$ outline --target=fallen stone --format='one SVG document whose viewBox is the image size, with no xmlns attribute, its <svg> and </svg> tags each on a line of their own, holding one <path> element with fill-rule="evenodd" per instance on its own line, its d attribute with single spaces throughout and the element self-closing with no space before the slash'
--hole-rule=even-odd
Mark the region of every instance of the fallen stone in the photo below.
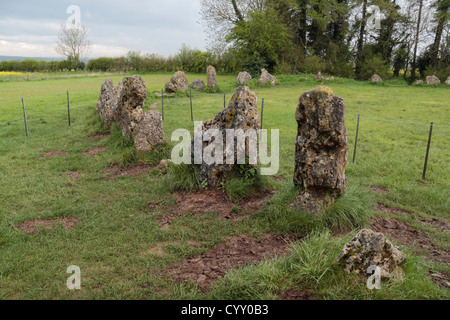
<svg viewBox="0 0 450 320">
<path fill-rule="evenodd" d="M 405 261 L 405 254 L 391 243 L 382 233 L 377 233 L 369 229 L 364 229 L 357 234 L 355 238 L 345 245 L 343 249 L 337 258 L 337 263 L 349 274 L 353 273 L 358 274 L 366 274 L 370 266 L 378 266 L 381 270 L 381 278 L 389 278 L 393 273 L 397 275 L 399 274 L 393 272 Z"/>
<path fill-rule="evenodd" d="M 434 76 L 430 76 L 426 77 L 426 81 L 428 85 L 433 85 L 440 84 L 441 82 L 439 78 L 437 76 L 433 75 Z"/>
<path fill-rule="evenodd" d="M 414 83 L 417 85 L 423 84 L 425 82 L 422 80 L 418 80 Z"/>
<path fill-rule="evenodd" d="M 298 132 L 296 146 L 294 184 L 301 190 L 295 206 L 316 213 L 320 213 L 329 208 L 334 202 L 345 190 L 347 186 L 347 180 L 345 176 L 345 168 L 347 161 L 348 139 L 345 124 L 345 105 L 343 99 L 335 95 L 329 87 L 319 87 L 301 95 L 296 112 L 296 118 L 298 125 Z"/>
<path fill-rule="evenodd" d="M 371 77 L 371 82 L 378 83 L 383 81 L 382 79 L 379 75 L 375 74 Z"/>
</svg>

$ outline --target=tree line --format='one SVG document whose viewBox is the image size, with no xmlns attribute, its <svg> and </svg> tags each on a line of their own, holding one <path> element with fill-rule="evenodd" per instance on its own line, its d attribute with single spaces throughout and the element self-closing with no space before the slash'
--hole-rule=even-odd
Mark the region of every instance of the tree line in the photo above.
<svg viewBox="0 0 450 320">
<path fill-rule="evenodd" d="M 0 62 L 0 71 L 55 71 L 66 70 L 168 72 L 179 70 L 198 73 L 205 72 L 207 65 L 214 65 L 218 71 L 233 73 L 246 70 L 256 77 L 262 68 L 278 74 L 321 73 L 367 81 L 374 73 L 384 78 L 401 77 L 412 82 L 417 78 L 435 74 L 443 81 L 450 75 L 450 0 L 201 0 L 201 20 L 207 34 L 208 50 L 203 51 L 183 45 L 175 56 L 166 57 L 156 54 L 142 54 L 133 51 L 122 57 L 92 59 L 86 64 L 80 60 L 83 48 L 87 48 L 90 43 L 86 38 L 86 28 L 72 30 L 62 27 L 58 40 L 57 51 L 67 56 L 67 60 L 49 62 L 32 60 Z"/>
</svg>

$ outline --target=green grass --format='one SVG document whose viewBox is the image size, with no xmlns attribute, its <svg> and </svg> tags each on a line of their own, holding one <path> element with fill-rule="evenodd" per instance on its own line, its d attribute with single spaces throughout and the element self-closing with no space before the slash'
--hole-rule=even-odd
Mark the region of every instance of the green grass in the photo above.
<svg viewBox="0 0 450 320">
<path fill-rule="evenodd" d="M 89 134 L 102 133 L 101 124 L 93 113 L 105 75 L 98 76 L 27 81 L 7 81 L 0 84 L 0 299 L 277 299 L 284 290 L 295 288 L 310 288 L 319 299 L 449 299 L 448 290 L 440 289 L 428 279 L 428 270 L 450 271 L 448 265 L 435 265 L 432 261 L 414 255 L 409 247 L 401 247 L 409 254 L 404 267 L 406 281 L 399 283 L 383 283 L 382 290 L 374 292 L 366 289 L 364 279 L 346 275 L 332 263 L 345 242 L 376 213 L 372 203 L 377 202 L 411 212 L 411 216 L 395 217 L 428 234 L 439 248 L 449 249 L 449 234 L 420 223 L 419 218 L 450 218 L 449 202 L 450 178 L 448 137 L 450 132 L 450 90 L 446 87 L 408 86 L 401 82 L 392 82 L 382 86 L 342 79 L 327 83 L 346 102 L 346 125 L 349 137 L 349 156 L 353 151 L 357 115 L 361 115 L 360 131 L 356 163 L 349 161 L 346 171 L 350 187 L 330 211 L 320 217 L 300 214 L 288 206 L 297 194 L 292 182 L 296 133 L 295 110 L 300 94 L 321 84 L 310 75 L 279 76 L 280 83 L 274 87 L 258 87 L 256 80 L 249 85 L 257 93 L 259 105 L 264 97 L 264 129 L 280 129 L 280 170 L 277 176 L 288 181 L 263 181 L 255 186 L 270 186 L 277 193 L 261 211 L 249 218 L 236 222 L 218 220 L 213 212 L 199 217 L 187 214 L 174 219 L 170 230 L 159 229 L 159 220 L 175 202 L 173 190 L 197 190 L 196 173 L 186 167 L 171 167 L 164 176 L 156 168 L 147 175 L 104 181 L 104 170 L 118 162 L 123 168 L 141 160 L 153 166 L 170 156 L 172 131 L 182 128 L 194 131 L 190 116 L 189 97 L 185 94 L 164 99 L 164 127 L 169 143 L 150 155 L 139 155 L 114 126 L 109 138 L 102 140 L 88 139 Z M 228 237 L 243 234 L 258 236 L 269 232 L 307 236 L 305 242 L 293 243 L 291 251 L 286 257 L 231 271 L 205 295 L 195 286 L 178 285 L 161 275 L 165 268 L 188 257 L 194 257 L 224 242 Z M 236 87 L 236 76 L 218 75 L 219 93 L 193 92 L 194 120 L 208 120 L 223 108 L 223 94 L 228 102 Z M 16 228 L 17 223 L 32 219 L 50 219 L 59 217 L 73 217 L 82 221 L 69 231 L 59 228 L 43 230 L 37 235 L 27 235 Z M 171 74 L 143 75 L 150 94 L 146 107 L 155 102 L 161 111 L 161 98 L 152 93 L 161 91 Z M 82 273 L 82 290 L 73 292 L 66 289 L 66 268 L 71 265 L 79 265 Z M 430 122 L 435 122 L 427 179 L 421 179 Z M 223 190 L 232 198 L 243 201 L 239 195 L 252 189 L 233 179 Z M 109 149 L 93 157 L 85 157 L 80 154 L 89 148 L 104 146 Z M 26 106 L 30 136 L 25 138 L 21 100 L 23 96 Z M 167 243 L 163 255 L 141 254 L 160 243 Z M 40 158 L 41 154 L 55 150 L 69 152 L 66 157 Z M 68 128 L 66 91 L 70 92 L 72 126 Z M 389 190 L 388 194 L 374 194 L 368 186 L 379 186 Z M 64 175 L 68 171 L 79 171 L 80 180 L 70 180 Z M 346 235 L 332 238 L 327 230 L 344 230 Z M 187 74 L 190 83 L 199 77 L 206 81 L 206 75 Z M 188 245 L 188 239 L 202 244 L 195 248 Z M 124 75 L 111 75 L 115 85 Z"/>
</svg>

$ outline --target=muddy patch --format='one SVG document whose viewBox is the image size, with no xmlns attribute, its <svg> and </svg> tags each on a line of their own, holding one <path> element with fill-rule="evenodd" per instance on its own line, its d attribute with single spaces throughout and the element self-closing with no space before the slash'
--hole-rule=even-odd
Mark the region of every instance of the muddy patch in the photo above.
<svg viewBox="0 0 450 320">
<path fill-rule="evenodd" d="M 430 269 L 429 274 L 430 276 L 432 281 L 440 287 L 450 289 L 450 274 L 447 272 L 439 272 L 431 271 Z"/>
<path fill-rule="evenodd" d="M 70 154 L 67 152 L 56 150 L 54 151 L 51 151 L 40 155 L 42 156 L 39 157 L 44 158 L 49 158 L 59 156 L 67 156 Z"/>
<path fill-rule="evenodd" d="M 107 134 L 95 134 L 88 136 L 88 138 L 93 140 L 97 139 L 101 139 L 100 140 L 108 138 L 111 135 Z"/>
<path fill-rule="evenodd" d="M 81 176 L 79 172 L 75 171 L 69 171 L 64 174 L 64 176 L 65 176 L 70 180 L 78 180 Z"/>
<path fill-rule="evenodd" d="M 390 215 L 410 215 L 411 213 L 407 211 L 401 209 L 395 208 L 391 208 L 384 205 L 380 203 L 377 203 L 376 206 L 376 211 Z"/>
<path fill-rule="evenodd" d="M 433 218 L 432 220 L 420 219 L 421 223 L 435 228 L 441 231 L 448 232 L 450 229 L 450 224 L 448 221 L 439 219 L 437 218 Z"/>
<path fill-rule="evenodd" d="M 289 301 L 310 300 L 320 300 L 309 290 L 288 290 L 279 295 L 280 299 L 280 300 Z"/>
<path fill-rule="evenodd" d="M 81 220 L 73 218 L 57 218 L 59 219 L 43 220 L 28 220 L 17 224 L 17 228 L 26 233 L 31 234 L 38 234 L 40 229 L 46 229 L 48 230 L 54 228 L 55 226 L 62 225 L 67 231 L 76 225 Z"/>
<path fill-rule="evenodd" d="M 286 239 L 280 236 L 267 235 L 259 239 L 252 238 L 244 235 L 239 237 L 232 237 L 226 242 L 207 252 L 196 258 L 189 259 L 173 265 L 166 269 L 168 275 L 174 278 L 177 283 L 182 283 L 190 280 L 197 283 L 202 290 L 206 291 L 210 288 L 211 284 L 219 278 L 224 276 L 228 270 L 238 268 L 247 265 L 257 264 L 263 260 L 281 256 L 287 253 L 290 247 L 290 242 L 299 239 L 294 237 Z"/>
<path fill-rule="evenodd" d="M 417 230 L 405 223 L 396 220 L 377 217 L 372 223 L 372 229 L 375 231 L 380 232 L 388 236 L 392 241 L 397 242 L 412 249 L 419 255 L 423 255 L 437 263 L 442 263 L 450 266 L 450 250 L 438 248 L 429 238 L 425 233 Z"/>
<path fill-rule="evenodd" d="M 203 214 L 213 212 L 217 214 L 219 219 L 226 221 L 239 221 L 248 217 L 248 214 L 258 212 L 264 205 L 269 198 L 273 195 L 273 191 L 265 191 L 247 198 L 243 200 L 239 203 L 235 203 L 228 199 L 223 191 L 218 189 L 211 189 L 189 193 L 179 192 L 175 194 L 176 201 L 173 207 L 172 212 L 159 219 L 162 227 L 168 225 L 175 217 L 188 213 L 194 213 L 197 217 Z M 149 207 L 153 205 L 152 203 Z"/>
<path fill-rule="evenodd" d="M 127 176 L 139 176 L 144 174 L 148 174 L 152 168 L 151 166 L 144 163 L 139 163 L 132 166 L 121 169 L 119 165 L 117 164 L 112 165 L 112 166 L 103 172 L 107 175 L 104 179 L 105 181 L 114 180 L 120 177 Z"/>
<path fill-rule="evenodd" d="M 389 190 L 385 188 L 377 186 L 370 186 L 367 188 L 371 189 L 374 193 L 379 194 L 385 194 L 389 193 Z"/>
<path fill-rule="evenodd" d="M 105 147 L 93 147 L 95 148 L 91 148 L 82 153 L 83 156 L 93 156 L 98 154 L 102 152 L 107 150 L 109 148 Z"/>
</svg>

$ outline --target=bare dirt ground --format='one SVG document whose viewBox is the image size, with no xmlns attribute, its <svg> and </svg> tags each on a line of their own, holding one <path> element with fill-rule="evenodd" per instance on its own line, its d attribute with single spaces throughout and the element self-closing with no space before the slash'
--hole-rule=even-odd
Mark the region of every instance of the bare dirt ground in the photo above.
<svg viewBox="0 0 450 320">
<path fill-rule="evenodd" d="M 149 172 L 152 168 L 151 166 L 141 162 L 134 165 L 135 166 L 128 167 L 121 169 L 119 165 L 115 164 L 103 172 L 107 175 L 104 179 L 105 181 L 114 180 L 120 177 L 125 176 L 137 176 L 145 174 L 148 174 Z"/>
<path fill-rule="evenodd" d="M 370 186 L 369 189 L 370 189 L 376 193 L 377 194 L 386 194 L 390 191 L 385 188 L 377 186 Z"/>
<path fill-rule="evenodd" d="M 318 298 L 314 296 L 313 292 L 310 290 L 289 290 L 284 292 L 280 295 L 280 299 L 283 300 L 287 301 L 312 300 L 319 300 Z"/>
<path fill-rule="evenodd" d="M 40 155 L 42 156 L 39 157 L 44 158 L 49 158 L 57 156 L 67 156 L 70 154 L 67 152 L 57 150 L 53 150 L 55 151 L 51 151 Z"/>
<path fill-rule="evenodd" d="M 22 231 L 29 234 L 38 234 L 40 229 L 51 229 L 58 225 L 62 225 L 66 230 L 68 230 L 75 226 L 76 222 L 77 223 L 81 221 L 79 219 L 71 218 L 57 218 L 59 219 L 43 220 L 28 220 L 17 224 L 17 227 Z"/>
<path fill-rule="evenodd" d="M 395 208 L 391 208 L 384 205 L 380 203 L 377 203 L 376 206 L 376 210 L 379 212 L 384 213 L 390 215 L 410 215 L 411 213 L 407 211 L 401 209 Z"/>
<path fill-rule="evenodd" d="M 423 255 L 427 258 L 431 259 L 435 262 L 450 265 L 450 250 L 447 250 L 439 248 L 430 240 L 426 233 L 416 230 L 407 224 L 396 220 L 377 217 L 372 223 L 372 230 L 388 235 L 388 237 L 392 240 L 397 242 L 414 250 L 418 255 Z"/>
<path fill-rule="evenodd" d="M 245 235 L 230 238 L 227 242 L 221 244 L 196 258 L 188 259 L 167 268 L 164 273 L 172 277 L 176 282 L 181 283 L 190 280 L 196 282 L 203 291 L 209 290 L 211 284 L 219 278 L 224 276 L 227 271 L 231 269 L 235 269 L 247 265 L 256 264 L 265 259 L 276 257 L 287 253 L 290 241 L 298 239 L 287 239 L 280 236 L 275 236 L 269 234 L 260 239 L 256 239 Z"/>
<path fill-rule="evenodd" d="M 109 137 L 111 135 L 107 134 L 93 134 L 95 135 L 91 135 L 87 138 L 92 139 L 105 139 Z"/>
<path fill-rule="evenodd" d="M 247 217 L 252 213 L 259 211 L 264 205 L 269 198 L 273 195 L 273 191 L 265 191 L 247 198 L 240 204 L 235 203 L 228 199 L 223 191 L 218 189 L 210 189 L 191 193 L 181 192 L 175 193 L 176 201 L 171 212 L 160 218 L 161 227 L 166 229 L 173 219 L 186 213 L 195 213 L 196 217 L 205 213 L 212 212 L 218 214 L 218 218 L 224 220 L 238 221 Z M 239 213 L 243 210 L 250 213 L 246 215 L 236 214 L 233 210 L 238 208 L 237 213 Z M 157 208 L 157 204 L 150 204 L 149 208 L 153 209 Z"/>
<path fill-rule="evenodd" d="M 79 172 L 75 171 L 69 171 L 65 173 L 65 175 L 68 179 L 73 180 L 78 180 L 80 177 L 81 176 Z"/>
<path fill-rule="evenodd" d="M 83 156 L 91 156 L 96 155 L 108 149 L 107 147 L 93 147 L 95 148 L 91 148 L 82 153 Z"/>
</svg>

